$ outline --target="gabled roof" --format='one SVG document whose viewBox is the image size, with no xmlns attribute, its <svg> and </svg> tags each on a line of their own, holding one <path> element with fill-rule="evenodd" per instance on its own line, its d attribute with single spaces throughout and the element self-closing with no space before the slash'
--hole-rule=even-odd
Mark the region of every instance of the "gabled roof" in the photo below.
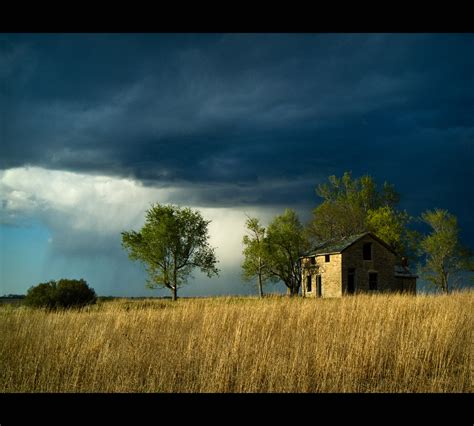
<svg viewBox="0 0 474 426">
<path fill-rule="evenodd" d="M 396 254 L 392 248 L 386 243 L 382 240 L 370 232 L 365 232 L 358 234 L 353 235 L 340 239 L 327 241 L 321 244 L 316 247 L 310 252 L 306 254 L 306 256 L 325 255 L 323 254 L 341 253 L 365 236 L 369 235 L 375 240 L 392 252 Z"/>
</svg>

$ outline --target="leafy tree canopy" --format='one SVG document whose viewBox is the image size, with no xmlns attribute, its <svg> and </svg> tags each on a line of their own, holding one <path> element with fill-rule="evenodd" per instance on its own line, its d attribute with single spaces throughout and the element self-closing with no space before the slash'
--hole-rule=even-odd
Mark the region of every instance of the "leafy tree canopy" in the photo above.
<svg viewBox="0 0 474 426">
<path fill-rule="evenodd" d="M 405 211 L 399 211 L 397 207 L 400 197 L 392 184 L 385 182 L 380 189 L 374 179 L 368 175 L 353 179 L 351 172 L 345 172 L 342 177 L 330 176 L 328 182 L 317 186 L 315 193 L 324 200 L 313 210 L 313 217 L 308 227 L 308 232 L 313 242 L 318 243 L 335 239 L 341 239 L 356 234 L 369 231 L 374 233 L 389 244 L 396 251 L 401 255 L 415 257 L 414 244 L 418 237 L 418 233 L 409 229 L 408 225 L 412 219 Z"/>
<path fill-rule="evenodd" d="M 291 295 L 297 295 L 301 284 L 301 274 L 299 258 L 309 249 L 309 244 L 305 230 L 298 217 L 295 211 L 291 209 L 286 209 L 283 214 L 275 217 L 268 227 L 266 245 L 266 249 L 269 254 L 269 271 L 286 285 Z"/>
<path fill-rule="evenodd" d="M 263 287 L 265 283 L 279 280 L 270 272 L 271 254 L 268 249 L 268 244 L 266 234 L 266 230 L 260 223 L 259 219 L 249 217 L 246 222 L 246 227 L 248 234 L 243 236 L 243 251 L 244 259 L 242 265 L 242 278 L 246 281 L 250 281 L 256 279 L 256 282 L 260 297 L 263 297 Z"/>
<path fill-rule="evenodd" d="M 177 300 L 177 289 L 186 283 L 194 268 L 198 268 L 209 276 L 218 275 L 217 262 L 214 248 L 209 245 L 208 225 L 210 221 L 205 220 L 199 211 L 172 205 L 165 205 L 155 204 L 147 211 L 145 223 L 140 231 L 122 232 L 122 245 L 128 252 L 130 259 L 140 261 L 144 264 L 149 275 L 147 284 L 148 288 L 165 287 L 172 291 L 173 300 Z"/>
<path fill-rule="evenodd" d="M 448 293 L 450 289 L 456 286 L 460 277 L 460 272 L 467 270 L 473 270 L 474 261 L 471 251 L 467 248 L 462 246 L 459 241 L 459 230 L 456 216 L 443 209 L 436 209 L 424 212 L 421 217 L 423 221 L 431 228 L 431 232 L 421 241 L 420 246 L 421 253 L 425 258 L 425 265 L 420 269 L 422 276 L 434 286 L 444 292 Z"/>
</svg>

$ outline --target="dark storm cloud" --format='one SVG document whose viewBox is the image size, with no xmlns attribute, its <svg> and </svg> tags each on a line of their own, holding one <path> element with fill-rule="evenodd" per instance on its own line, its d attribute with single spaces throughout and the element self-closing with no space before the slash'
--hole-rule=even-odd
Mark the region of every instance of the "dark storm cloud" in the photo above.
<svg viewBox="0 0 474 426">
<path fill-rule="evenodd" d="M 429 207 L 436 201 L 457 213 L 467 214 L 466 205 L 474 205 L 473 192 L 460 189 L 473 180 L 474 36 L 442 34 L 350 35 L 206 35 L 127 34 L 123 35 L 88 35 L 3 35 L 1 39 L 1 107 L 3 114 L 0 168 L 8 168 L 30 164 L 44 167 L 136 177 L 148 185 L 190 185 L 198 202 L 211 205 L 260 204 L 315 204 L 314 185 L 328 175 L 350 169 L 356 174 L 366 172 L 395 183 L 415 211 Z"/>
</svg>

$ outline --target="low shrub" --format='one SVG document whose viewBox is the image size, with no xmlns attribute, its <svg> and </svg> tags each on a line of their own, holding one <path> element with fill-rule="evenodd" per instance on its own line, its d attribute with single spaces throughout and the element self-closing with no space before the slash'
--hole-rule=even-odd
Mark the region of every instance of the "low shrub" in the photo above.
<svg viewBox="0 0 474 426">
<path fill-rule="evenodd" d="M 41 283 L 36 286 L 31 287 L 28 291 L 25 300 L 25 304 L 34 307 L 42 307 L 50 309 L 77 307 L 82 307 L 87 305 L 96 303 L 97 297 L 94 289 L 89 287 L 85 280 L 61 279 L 57 282 L 53 280 L 46 283 Z"/>
</svg>

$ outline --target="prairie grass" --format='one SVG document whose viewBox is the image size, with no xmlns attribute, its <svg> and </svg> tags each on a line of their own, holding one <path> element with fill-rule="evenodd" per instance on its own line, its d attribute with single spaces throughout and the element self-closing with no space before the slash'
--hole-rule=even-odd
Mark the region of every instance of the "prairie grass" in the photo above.
<svg viewBox="0 0 474 426">
<path fill-rule="evenodd" d="M 473 315 L 474 295 L 472 291 L 445 295 L 368 295 L 322 300 L 279 297 L 269 297 L 264 299 L 235 297 L 199 299 L 181 299 L 174 303 L 167 300 L 121 300 L 105 302 L 82 310 L 53 312 L 10 306 L 0 306 L 0 392 L 472 392 Z"/>
</svg>

